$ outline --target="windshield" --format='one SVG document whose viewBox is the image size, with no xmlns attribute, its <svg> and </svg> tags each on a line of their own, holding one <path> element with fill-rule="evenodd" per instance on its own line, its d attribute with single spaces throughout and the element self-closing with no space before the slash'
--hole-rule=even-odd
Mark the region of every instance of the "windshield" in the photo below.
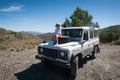
<svg viewBox="0 0 120 80">
<path fill-rule="evenodd" d="M 78 40 L 76 41 L 80 40 L 79 41 L 81 40 L 83 30 L 81 29 L 62 29 L 62 36 L 69 36 L 72 41 L 76 40 L 74 41 Z"/>
</svg>

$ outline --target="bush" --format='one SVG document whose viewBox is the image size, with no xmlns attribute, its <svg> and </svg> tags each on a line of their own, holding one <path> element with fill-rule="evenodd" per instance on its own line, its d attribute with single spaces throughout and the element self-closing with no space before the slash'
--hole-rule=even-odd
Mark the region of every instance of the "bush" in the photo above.
<svg viewBox="0 0 120 80">
<path fill-rule="evenodd" d="M 19 39 L 23 39 L 23 35 L 21 33 L 17 33 L 16 32 L 15 37 Z"/>
<path fill-rule="evenodd" d="M 115 45 L 120 45 L 120 39 L 115 41 L 112 43 Z"/>
<path fill-rule="evenodd" d="M 4 41 L 4 38 L 0 38 L 0 43 Z"/>
<path fill-rule="evenodd" d="M 110 43 L 115 41 L 119 39 L 120 37 L 120 30 L 118 29 L 113 29 L 109 30 L 103 30 L 99 32 L 99 34 L 100 42 L 105 43 Z"/>
</svg>

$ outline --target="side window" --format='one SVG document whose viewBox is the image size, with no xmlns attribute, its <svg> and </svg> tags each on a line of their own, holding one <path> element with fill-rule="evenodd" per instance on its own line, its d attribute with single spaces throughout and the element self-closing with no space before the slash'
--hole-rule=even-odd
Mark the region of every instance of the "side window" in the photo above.
<svg viewBox="0 0 120 80">
<path fill-rule="evenodd" d="M 87 42 L 88 38 L 88 31 L 84 31 L 83 41 L 84 40 L 86 40 Z"/>
<path fill-rule="evenodd" d="M 90 38 L 93 38 L 93 31 L 90 31 Z"/>
<path fill-rule="evenodd" d="M 94 37 L 98 37 L 98 30 L 94 30 Z"/>
</svg>

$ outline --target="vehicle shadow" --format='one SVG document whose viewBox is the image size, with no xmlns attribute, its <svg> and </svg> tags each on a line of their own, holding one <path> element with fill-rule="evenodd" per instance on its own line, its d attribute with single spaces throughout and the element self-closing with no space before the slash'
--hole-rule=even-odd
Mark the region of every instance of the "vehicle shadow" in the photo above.
<svg viewBox="0 0 120 80">
<path fill-rule="evenodd" d="M 34 64 L 27 69 L 23 71 L 19 72 L 15 74 L 14 74 L 17 78 L 19 80 L 75 80 L 75 78 L 71 77 L 70 74 L 69 70 L 68 70 L 64 68 L 62 68 L 58 66 L 53 65 L 45 66 L 44 63 L 36 63 L 38 64 Z M 80 64 L 79 65 L 79 69 L 84 67 L 82 66 L 88 62 L 86 61 L 92 60 L 90 59 L 86 58 L 79 62 Z"/>
<path fill-rule="evenodd" d="M 80 58 L 78 65 L 79 70 L 81 67 L 82 69 L 84 64 L 87 64 L 88 61 L 95 60 L 93 59 L 89 57 L 89 58 L 86 57 L 81 60 Z"/>
<path fill-rule="evenodd" d="M 43 63 L 37 63 L 39 64 L 34 64 L 27 69 L 18 73 L 14 74 L 17 78 L 19 80 L 74 80 L 74 78 L 72 78 L 68 72 L 69 71 L 62 68 L 57 66 L 58 67 L 51 65 L 53 66 L 47 66 L 45 67 Z"/>
</svg>

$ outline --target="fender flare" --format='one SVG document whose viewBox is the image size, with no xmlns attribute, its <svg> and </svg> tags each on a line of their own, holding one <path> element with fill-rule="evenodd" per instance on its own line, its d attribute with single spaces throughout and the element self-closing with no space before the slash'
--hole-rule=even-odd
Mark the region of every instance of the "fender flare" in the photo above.
<svg viewBox="0 0 120 80">
<path fill-rule="evenodd" d="M 82 58 L 82 53 L 80 53 L 75 55 L 73 54 L 72 53 L 70 64 L 78 55 L 79 60 L 80 59 Z"/>
</svg>

